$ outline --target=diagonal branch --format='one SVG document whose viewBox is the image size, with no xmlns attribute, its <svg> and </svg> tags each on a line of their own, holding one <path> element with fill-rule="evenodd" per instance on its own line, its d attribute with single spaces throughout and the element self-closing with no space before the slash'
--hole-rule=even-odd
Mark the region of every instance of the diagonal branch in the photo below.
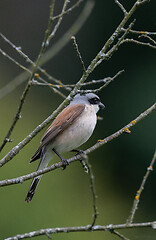
<svg viewBox="0 0 156 240">
<path fill-rule="evenodd" d="M 86 70 L 85 65 L 82 58 L 81 54 L 78 47 L 78 44 L 77 44 L 75 36 L 72 36 L 71 38 L 73 41 L 73 45 L 76 51 L 78 57 L 82 66 L 83 70 L 84 73 Z"/>
<path fill-rule="evenodd" d="M 129 129 L 135 125 L 137 123 L 142 120 L 150 114 L 151 114 L 153 110 L 156 110 L 156 103 L 142 113 L 140 115 L 125 126 L 113 134 L 109 136 L 102 140 L 99 140 L 96 144 L 89 148 L 83 153 L 88 154 L 94 151 L 98 148 L 107 143 L 113 140 L 118 137 L 124 133 L 130 133 L 130 131 Z M 8 179 L 0 181 L 0 186 L 7 186 L 9 185 L 21 183 L 27 180 L 32 178 L 43 174 L 59 168 L 62 167 L 62 162 L 58 162 L 60 163 L 56 163 L 47 168 L 19 177 L 11 179 Z M 10 151 L 0 162 L 0 166 L 2 166 L 7 162 L 11 160 L 19 151 L 22 148 L 26 141 L 31 141 L 30 140 L 30 135 L 27 135 L 29 136 L 25 139 Z M 71 158 L 67 161 L 70 163 L 74 162 L 80 159 L 81 157 L 81 155 L 77 155 L 77 156 Z"/>
<path fill-rule="evenodd" d="M 136 211 L 137 210 L 140 199 L 141 194 L 143 190 L 148 177 L 150 173 L 153 169 L 153 166 L 156 160 L 156 150 L 154 154 L 154 155 L 150 164 L 148 168 L 147 169 L 145 176 L 144 176 L 140 186 L 139 190 L 138 190 L 134 200 L 132 208 L 131 213 L 127 220 L 127 224 L 128 224 L 132 223 L 135 215 Z"/>
<path fill-rule="evenodd" d="M 111 232 L 112 233 L 119 237 L 120 239 L 125 240 L 131 240 L 129 239 L 123 235 L 121 234 L 117 231 L 113 229 Z"/>
</svg>

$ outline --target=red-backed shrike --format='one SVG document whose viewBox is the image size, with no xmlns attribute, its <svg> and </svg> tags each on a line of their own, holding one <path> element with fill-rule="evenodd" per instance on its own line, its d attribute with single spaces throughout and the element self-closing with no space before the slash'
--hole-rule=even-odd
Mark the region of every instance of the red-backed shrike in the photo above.
<svg viewBox="0 0 156 240">
<path fill-rule="evenodd" d="M 99 97 L 93 93 L 89 93 L 84 95 L 77 94 L 66 108 L 62 110 L 62 111 L 56 118 L 47 130 L 43 136 L 41 140 L 41 144 L 32 158 L 30 162 L 32 162 L 40 158 L 41 159 L 37 170 L 41 170 L 47 167 L 48 163 L 52 159 L 54 154 L 57 154 L 61 160 L 63 165 L 64 170 L 68 162 L 68 161 L 59 155 L 64 152 L 73 151 L 78 152 L 82 150 L 77 150 L 77 148 L 87 141 L 91 136 L 96 125 L 97 119 L 97 113 L 100 107 L 104 108 L 105 107 L 100 101 Z M 41 175 L 34 178 L 30 187 L 27 195 L 25 201 L 30 202 L 35 192 L 35 190 L 42 176 Z"/>
</svg>

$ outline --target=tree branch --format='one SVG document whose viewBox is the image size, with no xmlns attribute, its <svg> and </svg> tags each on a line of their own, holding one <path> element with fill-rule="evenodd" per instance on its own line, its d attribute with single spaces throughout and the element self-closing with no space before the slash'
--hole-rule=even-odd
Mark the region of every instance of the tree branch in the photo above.
<svg viewBox="0 0 156 240">
<path fill-rule="evenodd" d="M 82 66 L 83 70 L 84 73 L 86 70 L 85 65 L 83 61 L 82 57 L 77 44 L 75 36 L 72 36 L 71 38 L 73 42 L 73 45 L 76 51 L 78 57 Z"/>
<path fill-rule="evenodd" d="M 92 194 L 93 204 L 93 220 L 91 224 L 91 228 L 94 226 L 98 216 L 98 211 L 96 201 L 97 197 L 95 188 L 94 177 L 91 164 L 88 162 L 86 163 L 88 164 L 86 164 L 88 168 L 88 172 L 90 181 L 90 186 Z"/>
<path fill-rule="evenodd" d="M 7 240 L 15 240 L 30 238 L 37 236 L 40 236 L 50 234 L 64 233 L 79 232 L 88 232 L 93 231 L 91 232 L 100 231 L 108 231 L 112 232 L 113 230 L 137 228 L 151 228 L 156 229 L 156 221 L 152 221 L 154 222 L 135 223 L 127 225 L 128 224 L 124 224 L 112 225 L 114 224 L 107 225 L 101 226 L 103 225 L 96 225 L 91 228 L 93 229 L 90 229 L 90 225 L 82 226 L 68 227 L 64 227 L 41 229 L 36 231 L 28 232 L 30 233 L 19 234 L 15 236 L 4 239 Z"/>
<path fill-rule="evenodd" d="M 115 2 L 119 7 L 121 9 L 125 16 L 127 15 L 127 11 L 126 10 L 121 3 L 117 0 L 115 0 Z"/>
<path fill-rule="evenodd" d="M 63 6 L 62 10 L 62 14 L 59 18 L 58 21 L 53 30 L 51 33 L 51 35 L 50 33 L 46 41 L 46 45 L 49 45 L 50 40 L 55 36 L 56 32 L 58 29 L 62 21 L 64 13 L 66 8 L 69 3 L 69 1 L 67 0 L 65 0 Z M 53 21 L 53 17 L 52 16 L 51 21 Z"/>
<path fill-rule="evenodd" d="M 90 82 L 84 84 L 81 86 L 84 86 L 94 82 L 95 83 L 100 82 L 104 82 L 104 84 L 100 87 L 96 89 L 92 90 L 94 89 L 88 90 L 78 90 L 78 92 L 83 93 L 97 93 L 101 91 L 101 90 L 107 86 L 112 82 L 120 75 L 125 71 L 123 70 L 120 71 L 115 75 L 113 77 L 109 77 L 105 79 L 101 80 L 97 80 L 97 81 L 97 82 L 96 81 L 96 80 L 93 80 Z"/>
<path fill-rule="evenodd" d="M 141 34 L 152 35 L 156 35 L 156 32 L 153 32 L 141 30 L 140 31 L 134 30 L 130 30 L 130 33 L 140 35 Z M 127 30 L 125 28 L 121 28 L 123 29 L 121 30 L 125 32 Z"/>
<path fill-rule="evenodd" d="M 123 240 L 131 240 L 125 237 L 125 236 L 121 234 L 117 231 L 113 229 L 112 231 L 111 229 L 111 233 L 115 234 L 117 236 Z"/>
<path fill-rule="evenodd" d="M 55 20 L 67 14 L 72 11 L 78 6 L 79 6 L 80 3 L 84 1 L 85 0 L 78 0 L 73 6 L 69 8 L 65 11 L 64 11 L 60 14 L 58 15 L 53 17 L 53 20 Z"/>
<path fill-rule="evenodd" d="M 138 45 L 140 45 L 147 46 L 151 48 L 156 49 L 156 46 L 153 45 L 149 43 L 143 42 L 133 39 L 130 39 L 126 38 L 128 39 L 123 39 L 120 44 L 120 45 L 124 43 L 134 43 Z"/>
<path fill-rule="evenodd" d="M 130 133 L 130 131 L 129 129 L 135 125 L 137 123 L 149 115 L 152 111 L 156 109 L 156 103 L 142 113 L 140 115 L 125 126 L 113 134 L 109 136 L 102 140 L 98 140 L 98 142 L 94 145 L 86 150 L 86 151 L 83 153 L 88 154 L 92 152 L 103 145 L 109 142 L 118 137 L 124 133 Z M 42 170 L 37 171 L 20 177 L 11 179 L 8 179 L 0 181 L 0 186 L 4 186 L 21 183 L 27 180 L 32 178 L 43 174 L 56 169 L 62 167 L 62 162 L 61 162 L 53 164 L 49 167 Z M 0 166 L 2 166 L 13 158 L 23 147 L 29 140 L 30 142 L 30 137 L 32 137 L 33 133 L 30 134 L 32 135 L 29 135 L 20 143 L 15 147 L 1 160 L 0 161 Z M 69 164 L 70 163 L 75 162 L 81 158 L 81 155 L 78 155 L 68 159 Z M 39 124 L 38 128 L 40 126 Z"/>
<path fill-rule="evenodd" d="M 135 215 L 136 211 L 137 210 L 141 195 L 141 194 L 143 190 L 148 177 L 150 173 L 153 169 L 153 166 L 156 160 L 156 150 L 154 154 L 154 155 L 150 164 L 148 168 L 147 169 L 145 176 L 144 176 L 139 189 L 136 194 L 133 204 L 132 208 L 131 213 L 127 220 L 127 224 L 128 224 L 132 223 Z"/>
</svg>

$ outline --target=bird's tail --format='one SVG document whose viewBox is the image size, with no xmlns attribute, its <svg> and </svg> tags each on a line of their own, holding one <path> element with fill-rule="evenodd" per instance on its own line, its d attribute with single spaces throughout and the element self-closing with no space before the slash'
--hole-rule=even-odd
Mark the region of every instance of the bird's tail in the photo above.
<svg viewBox="0 0 156 240">
<path fill-rule="evenodd" d="M 52 152 L 46 151 L 44 147 L 42 150 L 41 157 L 41 159 L 38 167 L 37 170 L 41 170 L 47 167 L 48 164 L 52 157 Z M 29 190 L 25 199 L 25 200 L 28 204 L 32 199 L 34 195 L 36 189 L 39 183 L 42 176 L 42 175 L 35 177 L 32 182 L 30 186 Z"/>
<path fill-rule="evenodd" d="M 36 189 L 38 185 L 41 178 L 42 177 L 38 178 L 40 177 L 36 178 L 38 177 L 34 178 L 32 182 L 26 197 L 25 200 L 28 204 L 32 199 Z"/>
</svg>

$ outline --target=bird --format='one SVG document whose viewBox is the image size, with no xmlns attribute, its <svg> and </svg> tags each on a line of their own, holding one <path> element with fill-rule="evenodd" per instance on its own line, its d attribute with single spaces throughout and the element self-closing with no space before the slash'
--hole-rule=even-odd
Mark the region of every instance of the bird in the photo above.
<svg viewBox="0 0 156 240">
<path fill-rule="evenodd" d="M 93 132 L 95 128 L 97 121 L 97 115 L 96 115 L 100 108 L 105 108 L 105 105 L 101 102 L 99 97 L 93 93 L 87 93 L 85 94 L 76 94 L 75 96 L 68 106 L 61 111 L 46 131 L 42 137 L 40 146 L 32 157 L 30 163 L 40 159 L 39 165 L 37 170 L 41 170 L 47 167 L 50 161 L 54 157 L 55 153 L 61 160 L 63 169 L 69 164 L 67 160 L 60 155 L 61 153 L 73 151 L 79 154 L 83 152 L 82 150 L 76 149 L 83 144 L 89 139 Z M 32 199 L 36 189 L 42 176 L 42 175 L 34 177 L 31 184 L 25 200 L 28 204 Z"/>
</svg>

